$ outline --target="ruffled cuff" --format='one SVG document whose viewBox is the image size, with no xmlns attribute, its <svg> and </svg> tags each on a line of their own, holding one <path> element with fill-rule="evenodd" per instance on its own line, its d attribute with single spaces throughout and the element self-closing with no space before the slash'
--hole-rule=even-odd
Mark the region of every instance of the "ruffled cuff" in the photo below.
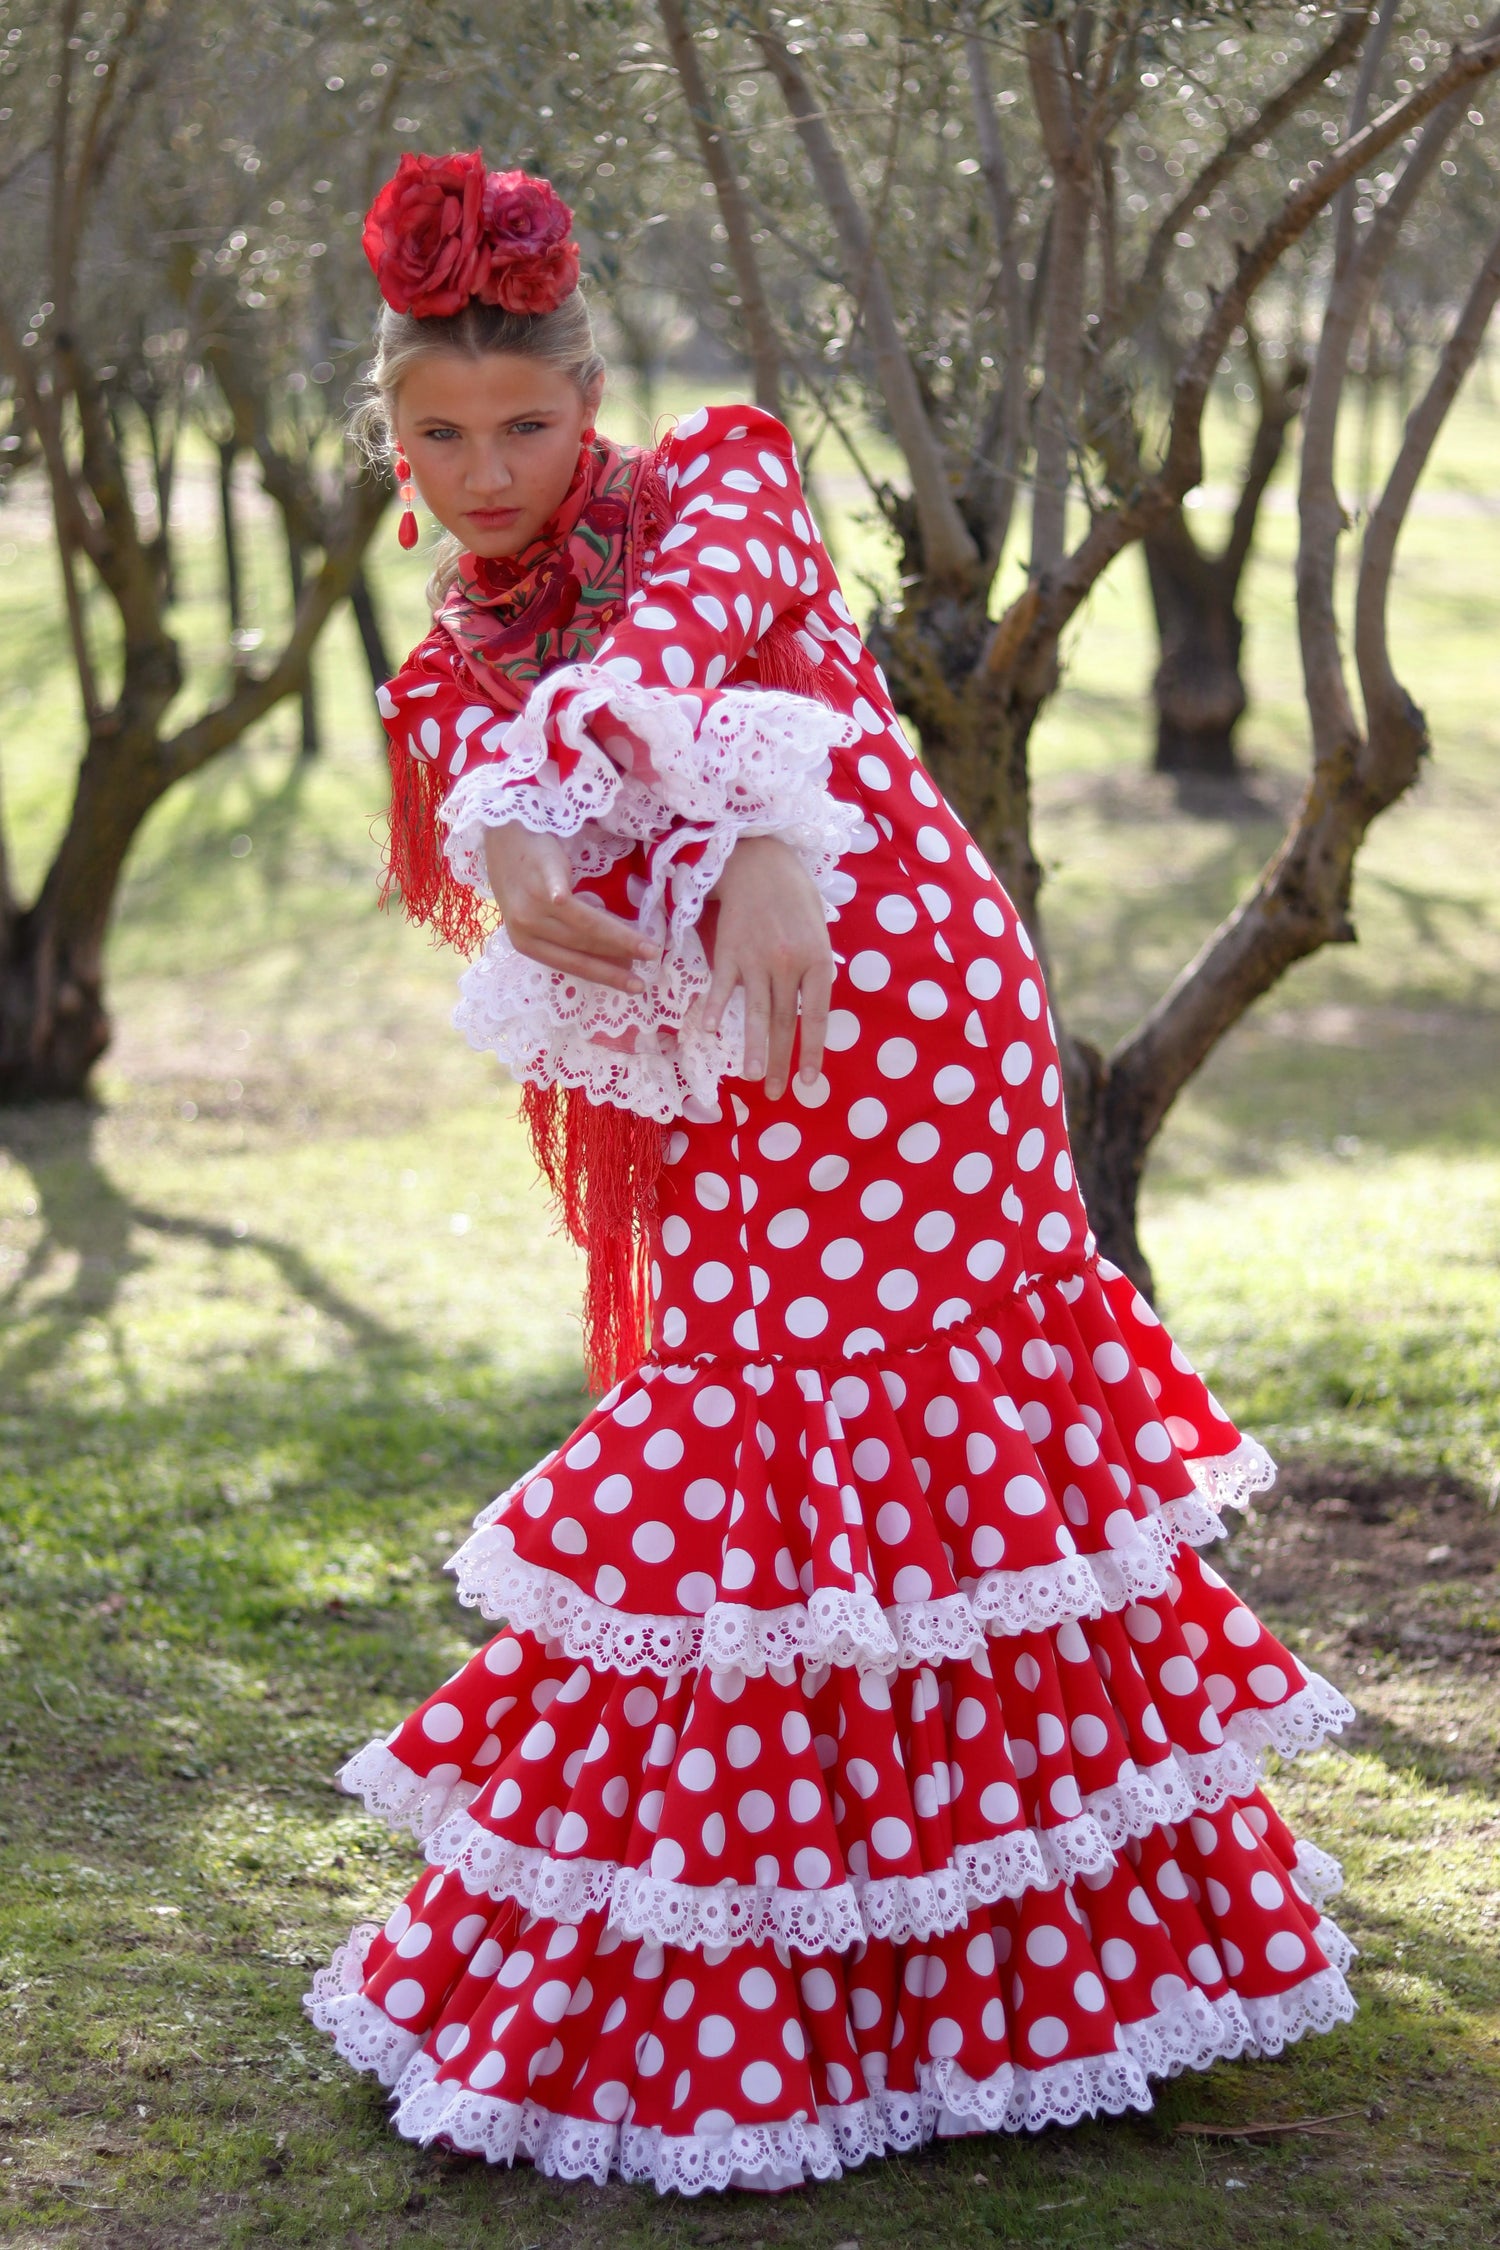
<svg viewBox="0 0 1500 2250">
<path fill-rule="evenodd" d="M 724 690 L 701 698 L 607 677 L 608 667 L 573 666 L 548 676 L 508 732 L 504 762 L 465 774 L 443 805 L 449 861 L 458 878 L 488 896 L 483 860 L 484 829 L 513 819 L 567 841 L 574 882 L 600 873 L 639 845 L 646 850 L 648 877 L 638 911 L 640 926 L 664 948 L 639 995 L 631 995 L 545 969 L 518 954 L 502 928 L 461 982 L 456 1024 L 478 1049 L 494 1052 L 519 1079 L 580 1086 L 591 1096 L 667 1122 L 693 1101 L 712 1105 L 719 1080 L 743 1068 L 743 1014 L 737 998 L 712 1036 L 700 1022 L 711 967 L 696 928 L 705 903 L 741 835 L 774 833 L 799 855 L 831 914 L 850 893 L 837 865 L 863 824 L 860 810 L 835 800 L 828 789 L 831 750 L 857 738 L 856 722 L 809 699 L 761 690 Z"/>
</svg>

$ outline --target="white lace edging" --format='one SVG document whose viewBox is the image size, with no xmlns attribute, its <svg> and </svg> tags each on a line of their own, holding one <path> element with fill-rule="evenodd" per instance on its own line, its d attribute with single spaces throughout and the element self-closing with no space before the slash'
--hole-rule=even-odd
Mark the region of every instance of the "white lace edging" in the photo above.
<svg viewBox="0 0 1500 2250">
<path fill-rule="evenodd" d="M 903 1942 L 934 1937 L 966 1924 L 972 1910 L 1107 1870 L 1126 1843 L 1249 1795 L 1258 1784 L 1258 1760 L 1232 1741 L 1209 1762 L 1176 1752 L 1158 1765 L 1090 1794 L 1077 1818 L 1051 1827 L 1019 1829 L 956 1847 L 946 1865 L 917 1874 L 874 1877 L 853 1873 L 821 1890 L 724 1882 L 708 1886 L 685 1884 L 610 1860 L 553 1857 L 547 1849 L 506 1839 L 459 1809 L 429 1835 L 424 1851 L 430 1864 L 457 1873 L 471 1895 L 516 1902 L 549 1920 L 574 1926 L 596 1911 L 626 1935 L 685 1950 L 774 1940 L 808 1954 L 843 1950 L 873 1937 Z M 1308 1902 L 1318 1906 L 1343 1885 L 1337 1863 L 1313 1846 L 1299 1843 L 1293 1877 Z"/>
<path fill-rule="evenodd" d="M 1232 1452 L 1217 1456 L 1184 1457 L 1184 1465 L 1213 1511 L 1245 1507 L 1255 1493 L 1269 1489 L 1276 1480 L 1276 1464 L 1264 1446 L 1254 1438 L 1244 1437 Z"/>
<path fill-rule="evenodd" d="M 459 1602 L 550 1642 L 597 1668 L 629 1673 L 649 1668 L 667 1676 L 684 1669 L 739 1670 L 754 1675 L 787 1663 L 852 1665 L 860 1672 L 895 1670 L 975 1655 L 991 1634 L 1013 1635 L 1052 1628 L 1069 1619 L 1116 1610 L 1163 1593 L 1180 1540 L 1171 1502 L 1157 1515 L 1143 1518 L 1129 1544 L 1014 1572 L 989 1571 L 952 1595 L 882 1608 L 874 1596 L 851 1589 L 815 1588 L 804 1601 L 767 1611 L 716 1601 L 702 1617 L 622 1611 L 596 1600 L 565 1576 L 515 1555 L 512 1532 L 488 1510 L 447 1566 L 456 1576 Z"/>
<path fill-rule="evenodd" d="M 488 897 L 483 851 L 485 828 L 511 821 L 567 839 L 574 882 L 602 872 L 637 845 L 650 847 L 650 874 L 636 912 L 642 932 L 662 945 L 660 961 L 640 966 L 645 990 L 633 995 L 544 968 L 518 954 L 502 928 L 462 979 L 454 1023 L 478 1050 L 494 1052 L 518 1079 L 580 1087 L 592 1098 L 668 1122 L 693 1101 L 711 1105 L 720 1078 L 743 1071 L 743 1005 L 737 995 L 715 1034 L 704 1029 L 700 1001 L 710 982 L 708 958 L 695 926 L 739 836 L 774 833 L 799 855 L 831 916 L 849 891 L 835 871 L 863 823 L 860 808 L 834 799 L 828 788 L 831 750 L 858 738 L 857 722 L 811 699 L 762 690 L 726 689 L 708 698 L 633 685 L 599 667 L 575 665 L 548 674 L 507 732 L 505 759 L 464 774 L 440 809 L 451 830 L 445 849 L 457 878 Z M 577 762 L 564 778 L 552 754 L 547 728 L 559 695 L 569 697 L 553 723 Z M 607 755 L 590 730 L 614 721 L 621 730 Z"/>
<path fill-rule="evenodd" d="M 444 1775 L 423 1776 L 397 1758 L 385 1738 L 375 1738 L 349 1759 L 336 1776 L 339 1787 L 347 1794 L 361 1797 L 367 1809 L 394 1830 L 405 1826 L 420 1843 L 448 1816 L 470 1804 L 483 1784 L 457 1778 L 450 1766 Z"/>
<path fill-rule="evenodd" d="M 332 2038 L 337 2052 L 358 2070 L 373 2072 L 386 2087 L 394 2086 L 422 2043 L 420 2034 L 397 2025 L 384 2010 L 360 1991 L 367 1955 L 382 1926 L 375 1923 L 360 1923 L 336 1952 L 328 1966 L 316 1972 L 311 1990 L 303 1996 L 303 2007 L 316 2027 Z"/>
<path fill-rule="evenodd" d="M 1309 2031 L 1325 2032 L 1352 2018 L 1356 2006 L 1341 1973 L 1329 1967 L 1273 1999 L 1253 1999 L 1231 1992 L 1215 2000 L 1191 1987 L 1154 2017 L 1117 2028 L 1115 2050 L 1030 2071 L 1008 2063 L 990 2079 L 976 2080 L 951 2059 L 922 2063 L 915 2092 L 891 2091 L 878 2084 L 884 2057 L 865 2057 L 869 2089 L 863 2100 L 821 2108 L 816 2117 L 760 2126 L 732 2125 L 722 2133 L 671 2135 L 659 2128 L 568 2117 L 530 2100 L 516 2104 L 439 2078 L 437 2062 L 427 2053 L 414 2054 L 395 2086 L 393 2124 L 403 2137 L 425 2145 L 438 2140 L 496 2163 L 528 2157 L 544 2175 L 606 2183 L 611 2174 L 653 2184 L 659 2192 L 791 2187 L 808 2178 L 830 2179 L 872 2155 L 909 2150 L 932 2138 L 1072 2125 L 1086 2115 L 1152 2108 L 1151 2082 L 1232 2058 L 1272 2056 Z"/>
</svg>

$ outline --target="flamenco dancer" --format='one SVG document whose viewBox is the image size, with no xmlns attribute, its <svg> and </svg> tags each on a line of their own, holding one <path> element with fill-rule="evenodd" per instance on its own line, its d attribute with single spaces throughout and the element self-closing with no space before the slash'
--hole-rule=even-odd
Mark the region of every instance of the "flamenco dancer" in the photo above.
<svg viewBox="0 0 1500 2250">
<path fill-rule="evenodd" d="M 461 1595 L 502 1629 L 415 1713 L 344 1768 L 343 1785 L 424 1843 L 428 1868 L 383 1926 L 358 1928 L 307 2000 L 343 2055 L 391 2086 L 400 2133 L 567 2176 L 645 2178 L 661 2189 L 784 2188 L 935 2135 L 1031 2129 L 1151 2104 L 1150 2079 L 1283 2045 L 1349 2018 L 1348 1943 L 1319 1910 L 1338 1870 L 1289 1831 L 1257 1784 L 1261 1752 L 1307 1750 L 1353 1714 L 1275 1639 L 1199 1554 L 1272 1466 L 1230 1422 L 1130 1281 L 1097 1254 L 1069 1156 L 1055 1040 L 1035 951 L 1010 901 L 911 751 L 809 514 L 787 430 L 750 406 L 700 408 L 651 453 L 610 444 L 593 428 L 602 388 L 566 207 L 548 184 L 467 155 L 403 157 L 363 236 L 384 300 L 372 406 L 402 486 L 402 543 L 414 543 L 413 487 L 443 527 L 431 631 L 381 696 L 394 774 L 391 870 L 408 912 L 473 950 L 455 1021 L 518 1077 L 535 1147 L 589 1256 L 586 1343 L 604 1394 L 571 1439 L 484 1511 L 452 1563 Z"/>
</svg>

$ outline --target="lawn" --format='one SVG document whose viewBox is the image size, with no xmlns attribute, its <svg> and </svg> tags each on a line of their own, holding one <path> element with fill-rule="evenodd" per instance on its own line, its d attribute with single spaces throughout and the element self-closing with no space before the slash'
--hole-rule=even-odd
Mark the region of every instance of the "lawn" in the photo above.
<svg viewBox="0 0 1500 2250">
<path fill-rule="evenodd" d="M 1491 677 L 1500 528 L 1469 496 L 1500 492 L 1500 445 L 1479 400 L 1466 405 L 1402 556 L 1397 650 L 1433 722 L 1437 756 L 1413 800 L 1386 818 L 1363 860 L 1358 944 L 1303 966 L 1228 1041 L 1173 1117 L 1152 1169 L 1144 1229 L 1165 1311 L 1232 1410 L 1283 1458 L 1283 1485 L 1236 1539 L 1226 1567 L 1280 1631 L 1351 1694 L 1363 1714 L 1355 1740 L 1278 1774 L 1273 1790 L 1294 1823 L 1344 1859 L 1359 2018 L 1276 2062 L 1170 2083 L 1155 2113 L 1025 2140 L 952 2142 L 800 2196 L 659 2203 L 646 2190 L 569 2188 L 395 2142 L 377 2089 L 334 2062 L 300 2015 L 299 1993 L 354 1919 L 383 1911 L 411 1880 L 415 1856 L 329 1787 L 340 1759 L 423 1697 L 480 1636 L 440 1569 L 471 1515 L 579 1416 L 577 1261 L 551 1230 L 506 1089 L 445 1027 L 454 966 L 370 905 L 383 775 L 360 657 L 342 624 L 320 658 L 328 752 L 299 766 L 287 712 L 159 810 L 132 861 L 112 956 L 119 1031 L 92 1108 L 0 1113 L 0 1650 L 0 2001 L 12 2028 L 0 2066 L 0 2237 L 21 2247 L 297 2244 L 559 2250 L 636 2245 L 1199 2250 L 1226 2245 L 1490 2245 L 1500 2233 L 1500 1121 L 1499 708 Z M 1150 643 L 1138 557 L 1100 588 L 1037 746 L 1038 801 L 1060 1000 L 1096 1034 L 1122 1026 L 1213 923 L 1273 841 L 1302 757 L 1284 510 L 1270 513 L 1251 593 L 1250 801 L 1187 813 L 1145 770 Z M 17 507 L 0 517 L 9 636 L 0 665 L 3 779 L 23 880 L 37 871 L 65 804 L 73 707 L 42 519 Z M 213 543 L 185 481 L 182 631 L 206 664 L 216 656 Z M 889 566 L 829 457 L 827 496 L 850 577 Z M 386 535 L 378 575 L 394 642 L 420 618 L 419 575 Z M 278 594 L 267 540 L 257 546 L 260 620 L 274 626 Z M 1319 2131 L 1226 2137 L 1228 2128 L 1331 2118 Z"/>
</svg>

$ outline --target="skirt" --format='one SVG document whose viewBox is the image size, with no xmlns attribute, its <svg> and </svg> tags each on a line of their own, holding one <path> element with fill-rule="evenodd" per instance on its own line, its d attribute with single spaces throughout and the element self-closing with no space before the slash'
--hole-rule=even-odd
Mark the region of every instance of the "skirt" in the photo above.
<svg viewBox="0 0 1500 2250">
<path fill-rule="evenodd" d="M 729 1081 L 670 1131 L 659 1197 L 653 1350 L 561 1447 L 483 1511 L 452 1564 L 461 1600 L 501 1623 L 498 1634 L 402 1724 L 350 1760 L 341 1783 L 424 1846 L 427 1869 L 383 1924 L 356 1928 L 305 2003 L 344 2057 L 392 2089 L 399 2133 L 566 2177 L 649 2179 L 660 2191 L 791 2186 L 936 2135 L 1025 2130 L 1151 2105 L 1150 2080 L 1229 2057 L 1265 2055 L 1350 2017 L 1349 1943 L 1321 1910 L 1339 1871 L 1287 1828 L 1258 1785 L 1264 1754 L 1307 1751 L 1354 1716 L 1344 1699 L 1279 1643 L 1201 1556 L 1272 1466 L 1234 1427 L 1144 1298 L 1095 1248 L 1069 1154 L 1054 1031 L 1032 943 L 986 863 L 913 760 L 837 752 L 834 785 L 865 817 L 838 881 L 835 996 L 823 1076 L 771 1103 L 758 1084 Z"/>
</svg>

